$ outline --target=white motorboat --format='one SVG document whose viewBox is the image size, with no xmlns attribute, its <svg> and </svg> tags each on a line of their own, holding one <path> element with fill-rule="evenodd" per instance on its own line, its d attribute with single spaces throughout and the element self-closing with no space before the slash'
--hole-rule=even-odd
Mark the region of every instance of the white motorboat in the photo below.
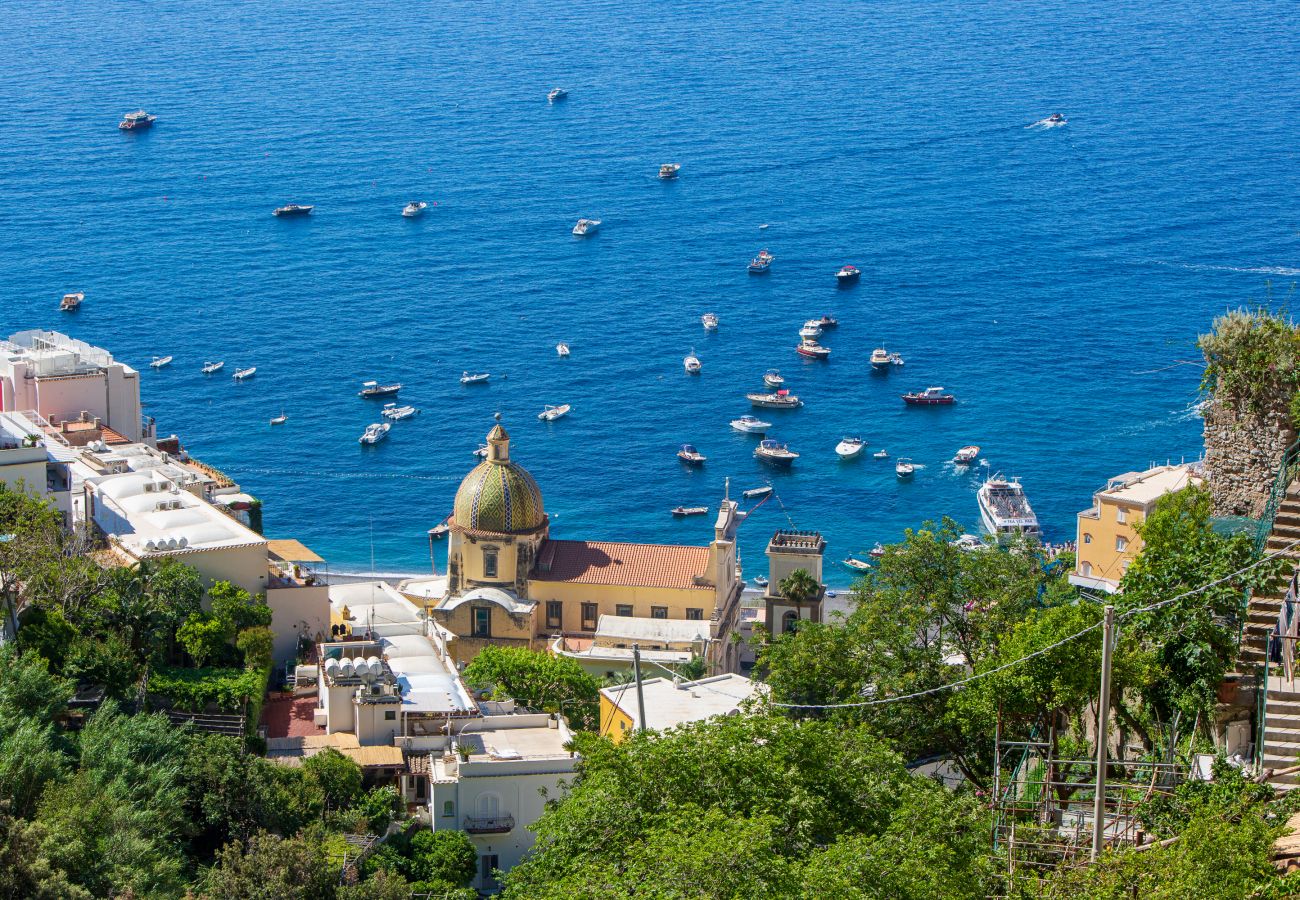
<svg viewBox="0 0 1300 900">
<path fill-rule="evenodd" d="M 770 583 L 767 578 L 763 576 L 758 576 L 751 580 L 757 587 L 764 588 Z"/>
<path fill-rule="evenodd" d="M 556 345 L 556 351 L 558 356 L 563 357 L 568 357 L 570 354 L 570 347 L 565 343 L 561 342 Z"/>
<path fill-rule="evenodd" d="M 688 443 L 682 445 L 676 455 L 683 462 L 689 465 L 702 465 L 708 458 L 693 445 Z"/>
<path fill-rule="evenodd" d="M 904 457 L 898 460 L 895 467 L 896 473 L 899 478 L 910 478 L 914 473 L 915 467 L 910 458 Z"/>
<path fill-rule="evenodd" d="M 719 319 L 717 315 L 713 313 L 706 313 L 701 316 L 702 324 L 706 331 L 717 331 L 719 324 Z"/>
<path fill-rule="evenodd" d="M 375 423 L 367 426 L 363 434 L 359 439 L 359 443 L 366 445 L 374 445 L 385 439 L 388 435 L 391 425 L 385 421 L 384 423 Z"/>
<path fill-rule="evenodd" d="M 784 383 L 784 379 L 776 369 L 770 369 L 764 374 L 763 379 L 766 386 L 773 389 L 778 389 L 782 387 Z"/>
<path fill-rule="evenodd" d="M 770 439 L 764 439 L 754 451 L 755 457 L 765 462 L 778 466 L 787 467 L 791 465 L 793 461 L 799 457 L 798 453 L 791 451 L 785 443 Z"/>
<path fill-rule="evenodd" d="M 860 455 L 865 447 L 865 443 L 861 438 L 846 436 L 836 445 L 835 450 L 836 454 L 842 459 L 850 459 L 855 458 Z"/>
<path fill-rule="evenodd" d="M 292 204 L 288 204 L 274 210 L 273 215 L 277 217 L 302 217 L 309 216 L 314 208 L 312 205 Z"/>
<path fill-rule="evenodd" d="M 282 410 L 281 414 L 269 420 L 269 425 L 274 426 L 284 424 L 287 420 L 287 416 Z"/>
<path fill-rule="evenodd" d="M 661 164 L 659 169 L 658 178 L 665 180 L 672 180 L 677 178 L 681 168 L 681 164 L 671 163 Z"/>
<path fill-rule="evenodd" d="M 572 410 L 570 404 L 562 404 L 557 406 L 551 405 L 545 406 L 544 411 L 538 415 L 539 420 L 550 422 L 565 416 Z"/>
<path fill-rule="evenodd" d="M 708 507 L 704 506 L 698 506 L 692 507 L 680 506 L 675 508 L 671 512 L 673 516 L 687 516 L 708 514 Z"/>
<path fill-rule="evenodd" d="M 256 374 L 257 368 L 255 367 L 248 367 L 243 369 L 237 369 L 233 376 L 234 380 L 242 381 L 252 377 Z"/>
<path fill-rule="evenodd" d="M 487 459 L 490 451 L 488 445 L 484 444 L 480 444 L 473 452 L 474 456 L 480 459 Z"/>
<path fill-rule="evenodd" d="M 742 496 L 747 499 L 755 499 L 768 496 L 772 493 L 774 489 L 771 485 L 767 485 L 757 488 L 742 491 Z"/>
<path fill-rule="evenodd" d="M 796 396 L 791 394 L 784 388 L 771 393 L 756 392 L 745 395 L 753 406 L 761 408 L 783 408 L 792 409 L 802 406 L 802 401 Z"/>
<path fill-rule="evenodd" d="M 872 351 L 870 359 L 870 364 L 873 370 L 882 371 L 887 371 L 891 363 L 891 356 L 887 350 L 883 348 L 877 348 Z"/>
<path fill-rule="evenodd" d="M 84 292 L 75 292 L 65 294 L 62 298 L 60 304 L 60 310 L 67 312 L 76 311 L 84 300 Z"/>
<path fill-rule="evenodd" d="M 960 550 L 968 552 L 985 548 L 984 542 L 977 535 L 971 534 L 962 534 L 956 539 L 950 542 L 950 545 Z"/>
<path fill-rule="evenodd" d="M 683 363 L 685 371 L 689 374 L 699 374 L 702 369 L 702 362 L 692 353 L 684 358 Z"/>
<path fill-rule="evenodd" d="M 547 97 L 548 101 L 552 103 L 567 98 L 568 94 L 567 90 L 559 87 L 555 87 L 548 92 Z"/>
<path fill-rule="evenodd" d="M 843 565 L 855 571 L 867 571 L 872 568 L 871 564 L 851 556 L 843 559 Z"/>
<path fill-rule="evenodd" d="M 463 371 L 460 381 L 462 385 L 478 384 L 488 382 L 490 378 L 490 373 L 471 373 L 467 371 Z"/>
<path fill-rule="evenodd" d="M 804 338 L 801 344 L 796 348 L 796 352 L 807 358 L 822 360 L 828 359 L 831 354 L 831 349 L 821 345 L 814 339 L 808 338 Z"/>
<path fill-rule="evenodd" d="M 836 273 L 837 284 L 841 286 L 846 286 L 856 282 L 860 276 L 860 270 L 855 266 L 851 264 L 845 264 Z"/>
<path fill-rule="evenodd" d="M 420 216 L 428 207 L 428 203 L 423 201 L 411 201 L 402 209 L 402 216 L 411 218 Z"/>
<path fill-rule="evenodd" d="M 172 354 L 160 357 L 154 357 L 150 364 L 150 368 L 159 369 L 168 365 L 174 360 Z"/>
<path fill-rule="evenodd" d="M 804 338 L 816 338 L 822 335 L 823 330 L 818 320 L 809 320 L 804 323 L 799 332 L 800 336 Z"/>
<path fill-rule="evenodd" d="M 208 362 L 206 360 L 201 370 L 202 374 L 213 374 L 221 370 L 224 366 L 224 361 Z"/>
<path fill-rule="evenodd" d="M 891 353 L 889 356 L 889 362 L 895 366 L 904 366 L 904 359 L 899 353 Z"/>
<path fill-rule="evenodd" d="M 595 234 L 601 224 L 601 220 L 595 219 L 580 218 L 571 231 L 576 236 L 587 236 Z"/>
<path fill-rule="evenodd" d="M 1020 534 L 1036 536 L 1040 534 L 1039 522 L 1018 479 L 1007 479 L 998 474 L 985 481 L 977 493 L 977 497 L 982 523 L 986 531 L 999 538 Z"/>
<path fill-rule="evenodd" d="M 398 406 L 395 402 L 390 402 L 385 404 L 380 413 L 383 417 L 392 421 L 399 421 L 417 415 L 419 411 L 416 407 L 409 405 Z"/>
<path fill-rule="evenodd" d="M 877 459 L 887 459 L 889 455 L 886 449 L 882 449 L 873 453 L 873 457 Z"/>
<path fill-rule="evenodd" d="M 1069 121 L 1060 113 L 1054 113 L 1043 119 L 1037 121 L 1026 127 L 1029 128 L 1042 128 L 1042 129 L 1065 126 Z"/>
<path fill-rule="evenodd" d="M 961 448 L 957 451 L 953 461 L 956 465 L 967 466 L 977 461 L 981 448 L 977 445 L 970 445 Z"/>
<path fill-rule="evenodd" d="M 763 421 L 752 415 L 745 415 L 730 422 L 730 426 L 735 430 L 745 433 L 754 434 L 763 434 L 768 428 L 772 427 L 772 423 Z"/>
<path fill-rule="evenodd" d="M 431 540 L 442 540 L 450 531 L 449 517 L 443 520 L 429 530 L 428 535 Z"/>
</svg>

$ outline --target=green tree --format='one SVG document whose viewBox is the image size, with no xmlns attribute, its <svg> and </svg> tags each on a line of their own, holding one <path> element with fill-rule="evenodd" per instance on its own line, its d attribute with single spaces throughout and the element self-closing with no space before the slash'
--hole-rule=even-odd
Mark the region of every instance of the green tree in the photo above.
<svg viewBox="0 0 1300 900">
<path fill-rule="evenodd" d="M 408 883 L 402 875 L 380 868 L 374 874 L 357 884 L 340 886 L 335 893 L 336 900 L 410 900 L 414 886 Z M 476 900 L 477 894 L 472 891 L 468 900 Z M 432 895 L 433 900 L 443 900 L 437 893 Z"/>
<path fill-rule="evenodd" d="M 202 592 L 201 580 L 195 570 L 170 558 L 156 562 L 145 559 L 135 566 L 115 569 L 110 574 L 109 583 L 99 604 L 107 625 L 121 635 L 141 662 L 162 660 L 177 630 L 190 616 L 199 611 Z"/>
<path fill-rule="evenodd" d="M 410 844 L 411 861 L 409 871 L 412 878 L 420 882 L 441 882 L 453 887 L 467 887 L 476 875 L 477 851 L 470 839 L 460 831 L 445 830 L 439 831 L 421 830 L 412 837 Z"/>
<path fill-rule="evenodd" d="M 42 850 L 44 834 L 40 826 L 14 818 L 0 806 L 0 897 L 4 900 L 91 900 L 93 894 L 69 881 L 66 873 L 56 868 Z"/>
<path fill-rule="evenodd" d="M 212 614 L 227 625 L 232 638 L 243 629 L 270 625 L 272 616 L 263 596 L 254 596 L 244 589 L 233 585 L 226 581 L 217 581 L 208 590 L 208 599 Z"/>
<path fill-rule="evenodd" d="M 479 651 L 464 673 L 465 681 L 477 687 L 492 687 L 499 698 L 511 698 L 526 706 L 550 712 L 563 712 L 582 727 L 593 728 L 598 718 L 598 697 L 599 683 L 573 659 L 526 648 L 501 647 L 489 645 Z"/>
<path fill-rule="evenodd" d="M 307 837 L 295 838 L 282 838 L 266 833 L 257 833 L 244 842 L 230 842 L 218 855 L 216 863 L 207 873 L 203 881 L 201 896 L 207 900 L 317 900 L 334 897 L 338 871 L 331 867 L 322 844 Z"/>
<path fill-rule="evenodd" d="M 191 616 L 177 631 L 177 640 L 194 661 L 197 666 L 202 667 L 213 661 L 219 661 L 229 642 L 230 634 L 227 624 L 214 615 L 201 611 Z"/>
<path fill-rule="evenodd" d="M 352 760 L 332 748 L 327 748 L 303 760 L 302 768 L 307 782 L 316 786 L 322 793 L 326 810 L 343 809 L 352 805 L 361 794 L 362 775 L 360 767 Z"/>
<path fill-rule="evenodd" d="M 267 669 L 272 665 L 275 639 L 273 631 L 268 626 L 254 626 L 243 629 L 238 635 L 235 645 L 243 655 L 246 668 L 260 671 Z"/>
</svg>

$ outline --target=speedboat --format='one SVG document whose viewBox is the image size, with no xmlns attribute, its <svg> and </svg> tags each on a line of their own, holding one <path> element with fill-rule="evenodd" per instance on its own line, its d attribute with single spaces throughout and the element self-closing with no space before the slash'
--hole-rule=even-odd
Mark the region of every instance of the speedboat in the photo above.
<svg viewBox="0 0 1300 900">
<path fill-rule="evenodd" d="M 241 381 L 252 377 L 256 374 L 257 368 L 255 367 L 246 367 L 248 368 L 238 369 L 234 372 L 233 379 Z"/>
<path fill-rule="evenodd" d="M 763 376 L 764 384 L 768 387 L 774 389 L 780 388 L 784 383 L 784 379 L 776 369 L 769 369 Z"/>
<path fill-rule="evenodd" d="M 770 583 L 767 578 L 763 576 L 758 576 L 751 580 L 757 587 L 764 588 Z"/>
<path fill-rule="evenodd" d="M 689 465 L 701 465 L 706 461 L 707 457 L 703 454 L 692 444 L 683 444 L 677 453 L 677 456 L 680 460 Z"/>
<path fill-rule="evenodd" d="M 872 568 L 871 564 L 851 556 L 843 559 L 843 565 L 856 571 L 867 571 Z"/>
<path fill-rule="evenodd" d="M 745 395 L 753 406 L 759 408 L 797 408 L 802 406 L 802 401 L 796 396 L 791 394 L 784 388 L 771 393 L 764 393 L 756 392 Z"/>
<path fill-rule="evenodd" d="M 1031 124 L 1028 128 L 1049 128 L 1062 126 L 1066 125 L 1068 120 L 1061 113 L 1054 113 L 1047 117 Z"/>
<path fill-rule="evenodd" d="M 899 478 L 909 478 L 914 474 L 915 468 L 910 458 L 904 457 L 898 460 L 895 467 L 896 473 Z"/>
<path fill-rule="evenodd" d="M 689 374 L 699 374 L 702 369 L 702 362 L 692 353 L 684 358 L 683 363 L 685 371 Z"/>
<path fill-rule="evenodd" d="M 473 452 L 474 456 L 480 459 L 487 459 L 490 451 L 488 445 L 484 444 L 480 444 Z"/>
<path fill-rule="evenodd" d="M 431 540 L 439 540 L 443 538 L 449 533 L 450 529 L 449 520 L 446 518 L 429 530 L 428 534 Z"/>
<path fill-rule="evenodd" d="M 766 485 L 759 488 L 744 490 L 741 495 L 747 499 L 755 499 L 768 496 L 774 491 L 772 485 Z"/>
<path fill-rule="evenodd" d="M 129 131 L 135 131 L 146 130 L 152 127 L 157 117 L 142 110 L 137 111 L 126 114 L 118 126 L 120 130 Z"/>
<path fill-rule="evenodd" d="M 799 354 L 807 358 L 822 360 L 828 359 L 831 353 L 831 350 L 819 344 L 816 340 L 810 339 L 806 339 L 795 349 Z"/>
<path fill-rule="evenodd" d="M 206 375 L 215 373 L 221 370 L 224 366 L 224 361 L 208 362 L 206 360 L 202 367 L 201 372 Z"/>
<path fill-rule="evenodd" d="M 860 276 L 860 270 L 856 267 L 850 264 L 846 264 L 839 269 L 836 274 L 837 283 L 842 286 L 850 284 L 857 281 Z"/>
<path fill-rule="evenodd" d="M 906 405 L 952 405 L 955 401 L 955 396 L 944 392 L 944 388 L 940 386 L 932 386 L 921 392 L 913 392 L 901 395 Z"/>
<path fill-rule="evenodd" d="M 459 382 L 463 385 L 486 383 L 490 378 L 490 373 L 470 373 L 464 370 Z"/>
<path fill-rule="evenodd" d="M 799 332 L 800 336 L 806 339 L 818 338 L 823 333 L 819 320 L 809 320 L 804 323 Z"/>
<path fill-rule="evenodd" d="M 174 360 L 172 354 L 160 357 L 154 357 L 150 365 L 151 368 L 159 369 L 168 365 Z"/>
<path fill-rule="evenodd" d="M 705 506 L 685 507 L 687 506 L 678 506 L 671 511 L 672 515 L 677 516 L 687 516 L 707 514 L 709 508 Z"/>
<path fill-rule="evenodd" d="M 960 448 L 957 452 L 953 460 L 956 465 L 969 465 L 977 461 L 979 454 L 981 448 L 977 445 L 971 445 Z"/>
<path fill-rule="evenodd" d="M 274 426 L 284 424 L 287 420 L 287 415 L 282 411 L 280 415 L 274 417 L 269 420 L 269 425 Z"/>
<path fill-rule="evenodd" d="M 548 101 L 552 103 L 567 98 L 568 94 L 567 90 L 559 87 L 557 87 L 550 90 L 547 95 Z"/>
<path fill-rule="evenodd" d="M 823 314 L 821 318 L 817 320 L 819 326 L 823 329 L 837 328 L 838 324 L 838 320 L 830 315 Z"/>
<path fill-rule="evenodd" d="M 556 351 L 558 356 L 563 357 L 568 357 L 570 354 L 570 347 L 565 343 L 561 342 L 556 345 Z"/>
<path fill-rule="evenodd" d="M 398 406 L 395 402 L 390 402 L 385 404 L 381 412 L 383 417 L 392 421 L 399 421 L 416 415 L 419 411 L 416 407 L 409 405 Z"/>
<path fill-rule="evenodd" d="M 672 180 L 677 178 L 681 167 L 680 164 L 671 163 L 667 163 L 660 166 L 658 176 L 662 180 Z"/>
<path fill-rule="evenodd" d="M 886 349 L 882 348 L 877 348 L 871 352 L 870 363 L 873 370 L 882 371 L 887 371 L 891 363 L 890 355 Z"/>
<path fill-rule="evenodd" d="M 873 457 L 877 459 L 887 459 L 889 455 L 887 450 L 883 449 L 877 451 L 873 453 Z"/>
<path fill-rule="evenodd" d="M 756 257 L 751 260 L 748 267 L 748 271 L 752 274 L 766 274 L 769 270 L 771 264 L 775 257 L 765 249 L 759 251 Z"/>
<path fill-rule="evenodd" d="M 876 542 L 871 551 L 869 551 L 869 556 L 874 559 L 882 559 L 886 552 L 884 547 L 880 542 Z"/>
<path fill-rule="evenodd" d="M 580 218 L 573 228 L 572 233 L 577 236 L 588 236 L 596 233 L 601 223 L 601 220 L 593 219 Z"/>
<path fill-rule="evenodd" d="M 785 443 L 770 439 L 764 439 L 754 451 L 755 457 L 770 464 L 786 467 L 790 466 L 794 460 L 798 458 L 799 454 L 790 450 Z"/>
<path fill-rule="evenodd" d="M 366 445 L 374 445 L 385 439 L 388 435 L 391 425 L 386 423 L 375 423 L 367 426 L 363 434 L 359 439 L 359 443 Z"/>
<path fill-rule="evenodd" d="M 717 315 L 713 313 L 707 313 L 701 316 L 701 322 L 706 331 L 714 331 L 718 329 L 719 323 L 719 319 Z"/>
<path fill-rule="evenodd" d="M 568 403 L 556 406 L 550 405 L 546 405 L 543 412 L 538 415 L 539 420 L 550 422 L 567 415 L 572 408 Z"/>
<path fill-rule="evenodd" d="M 889 356 L 889 362 L 895 366 L 904 366 L 904 359 L 899 353 L 891 353 Z"/>
<path fill-rule="evenodd" d="M 411 201 L 403 208 L 402 215 L 405 217 L 419 217 L 427 208 L 429 203 L 422 201 Z"/>
<path fill-rule="evenodd" d="M 773 423 L 765 422 L 752 415 L 745 415 L 730 422 L 730 426 L 735 430 L 745 433 L 754 434 L 763 434 Z"/>
<path fill-rule="evenodd" d="M 61 311 L 76 311 L 84 300 L 84 292 L 69 293 L 64 295 L 59 306 Z"/>
<path fill-rule="evenodd" d="M 986 480 L 977 493 L 977 497 L 982 523 L 986 531 L 999 538 L 1020 534 L 1035 536 L 1040 534 L 1039 522 L 1018 479 L 1006 479 L 1000 473 Z"/>
<path fill-rule="evenodd" d="M 288 204 L 274 210 L 273 215 L 279 217 L 300 217 L 310 215 L 315 206 L 310 205 Z"/>
<path fill-rule="evenodd" d="M 362 389 L 358 392 L 358 396 L 368 399 L 396 395 L 402 387 L 401 383 L 380 384 L 372 380 L 363 383 Z"/>
<path fill-rule="evenodd" d="M 860 455 L 865 447 L 865 443 L 860 437 L 852 437 L 846 436 L 836 445 L 835 450 L 836 454 L 842 459 L 850 459 L 855 458 Z"/>
</svg>

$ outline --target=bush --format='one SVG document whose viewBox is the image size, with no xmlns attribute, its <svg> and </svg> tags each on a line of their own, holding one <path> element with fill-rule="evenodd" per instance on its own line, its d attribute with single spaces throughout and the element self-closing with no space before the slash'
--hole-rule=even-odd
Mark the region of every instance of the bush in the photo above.
<svg viewBox="0 0 1300 900">
<path fill-rule="evenodd" d="M 211 703 L 223 712 L 234 713 L 242 710 L 246 702 L 259 698 L 265 687 L 266 676 L 264 672 L 224 668 L 210 668 L 190 669 L 168 667 L 156 669 L 150 677 L 149 686 L 151 692 L 168 697 L 178 708 L 194 712 L 201 712 Z"/>
<path fill-rule="evenodd" d="M 1294 424 L 1300 411 L 1300 330 L 1289 320 L 1261 309 L 1232 311 L 1216 319 L 1209 334 L 1199 336 L 1198 346 L 1207 361 L 1201 387 L 1214 392 L 1223 400 L 1240 405 L 1251 412 L 1261 414 L 1276 409 L 1279 403 L 1287 404 Z"/>
</svg>

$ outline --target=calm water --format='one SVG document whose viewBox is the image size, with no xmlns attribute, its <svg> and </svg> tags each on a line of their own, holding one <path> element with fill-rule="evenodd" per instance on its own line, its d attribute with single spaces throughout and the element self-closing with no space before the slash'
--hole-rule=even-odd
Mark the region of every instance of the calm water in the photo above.
<svg viewBox="0 0 1300 900">
<path fill-rule="evenodd" d="M 331 2 L 8 2 L 0 22 L 0 100 L 10 123 L 0 153 L 0 327 L 59 327 L 140 367 L 148 411 L 197 456 L 228 471 L 265 502 L 268 534 L 300 537 L 342 569 L 370 568 L 391 571 L 428 569 L 426 530 L 443 516 L 497 410 L 543 489 L 555 536 L 704 543 L 712 519 L 672 520 L 667 510 L 773 480 L 779 493 L 742 528 L 742 555 L 755 575 L 770 531 L 790 524 L 824 531 L 834 560 L 944 513 L 974 525 L 976 480 L 943 464 L 961 444 L 978 443 L 992 468 L 1021 476 L 1051 539 L 1072 537 L 1074 516 L 1108 475 L 1200 453 L 1193 341 L 1217 311 L 1251 301 L 1282 304 L 1299 272 L 1295 120 L 1300 94 L 1292 3 L 1115 3 L 1102 15 L 1087 4 L 988 2 L 934 9 L 922 3 L 515 4 Z M 774 433 L 803 455 L 791 472 L 774 474 L 751 458 L 754 440 L 728 430 L 767 367 L 779 367 L 806 407 L 772 414 Z M 378 408 L 354 396 L 362 379 L 401 379 L 402 399 L 424 409 L 376 449 L 355 442 Z M 799 324 L 826 311 L 839 317 L 830 363 L 804 363 L 793 351 Z M 946 385 L 961 401 L 949 410 L 906 410 L 897 395 L 932 384 Z M 906 356 L 906 368 L 873 378 L 866 357 L 879 344 Z M 925 465 L 908 484 L 869 453 L 881 447 Z M 870 443 L 866 459 L 840 464 L 832 450 L 842 433 L 859 433 Z M 139 105 L 160 116 L 151 134 L 119 133 L 117 119 Z M 672 454 L 686 440 L 710 456 L 702 471 L 685 471 Z M 286 201 L 317 204 L 310 220 L 278 221 L 269 211 Z M 744 264 L 762 246 L 778 256 L 768 278 L 748 277 Z M 581 241 L 568 232 L 579 215 L 604 219 L 600 235 Z M 863 269 L 859 285 L 838 291 L 832 273 L 846 261 Z M 549 426 L 536 421 L 542 404 L 567 402 L 574 414 Z M 81 313 L 60 316 L 56 300 L 69 289 L 87 292 Z M 463 389 L 462 369 L 486 369 L 504 380 Z M 705 363 L 702 377 L 685 377 L 680 360 L 693 347 Z M 1024 127 L 1057 110 L 1070 124 L 1050 131 Z M 422 220 L 398 215 L 409 198 L 431 201 Z M 653 177 L 666 160 L 683 164 L 676 184 Z M 204 359 L 226 359 L 222 376 L 200 376 Z M 699 314 L 718 312 L 722 329 L 706 336 Z M 231 369 L 256 364 L 256 379 L 236 385 Z M 170 370 L 148 371 L 153 355 L 175 354 Z M 544 94 L 557 84 L 572 94 L 552 107 Z M 288 425 L 266 425 L 283 407 Z"/>
</svg>

